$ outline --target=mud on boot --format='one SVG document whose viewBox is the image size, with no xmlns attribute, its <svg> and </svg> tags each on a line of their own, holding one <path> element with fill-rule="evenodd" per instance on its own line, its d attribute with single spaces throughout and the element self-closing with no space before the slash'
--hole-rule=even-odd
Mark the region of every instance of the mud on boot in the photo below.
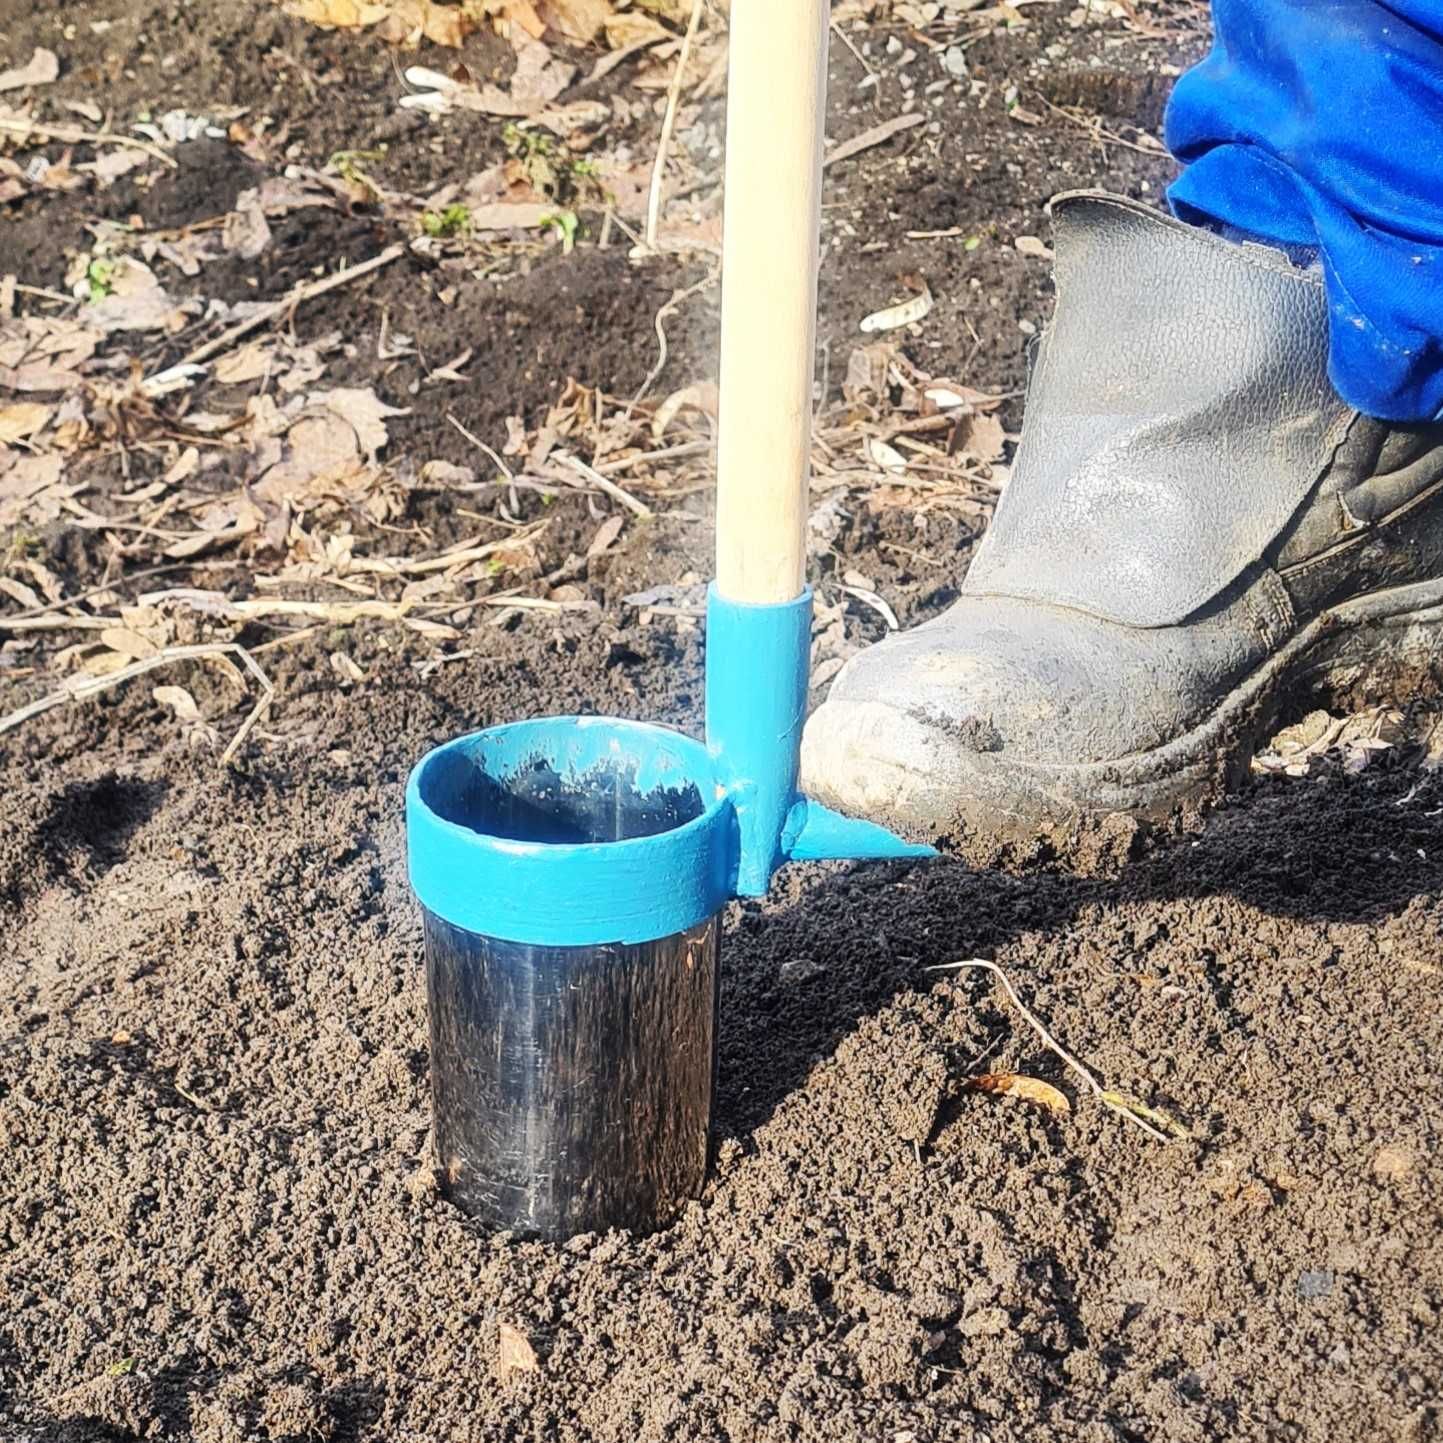
<svg viewBox="0 0 1443 1443">
<path fill-rule="evenodd" d="M 1288 702 L 1306 688 L 1393 695 L 1428 682 L 1443 623 L 1443 426 L 1391 426 L 1351 410 L 1328 381 L 1328 308 L 1321 276 L 1268 247 L 1230 241 L 1123 198 L 1080 192 L 1055 201 L 1057 316 L 1040 344 L 1013 474 L 951 610 L 858 656 L 842 671 L 805 734 L 802 771 L 809 795 L 916 837 L 1013 841 L 1110 813 L 1154 818 L 1212 800 L 1235 785 Z"/>
</svg>

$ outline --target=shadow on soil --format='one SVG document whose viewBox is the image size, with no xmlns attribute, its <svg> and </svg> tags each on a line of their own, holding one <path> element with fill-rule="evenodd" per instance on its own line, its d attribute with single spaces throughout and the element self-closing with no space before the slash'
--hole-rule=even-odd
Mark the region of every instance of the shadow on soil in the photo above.
<svg viewBox="0 0 1443 1443">
<path fill-rule="evenodd" d="M 35 830 L 35 844 L 56 876 L 75 868 L 78 861 L 84 870 L 105 871 L 124 859 L 131 837 L 156 813 L 169 789 L 164 781 L 147 781 L 110 773 L 96 780 L 71 782 L 58 791 L 48 814 Z"/>
<path fill-rule="evenodd" d="M 151 1376 L 104 1376 L 82 1387 L 96 1396 L 92 1407 L 81 1398 L 75 1411 L 59 1417 L 32 1416 L 29 1422 L 9 1428 L 0 1423 L 0 1443 L 134 1443 L 154 1435 L 153 1420 L 161 1419 L 165 1437 L 194 1437 L 191 1401 L 214 1390 L 218 1377 L 213 1371 L 170 1368 Z M 241 1386 L 234 1399 L 231 1411 L 232 1436 L 266 1438 L 275 1443 L 311 1443 L 322 1437 L 337 1443 L 353 1443 L 377 1426 L 384 1412 L 385 1390 L 380 1384 L 362 1378 L 327 1390 L 303 1369 L 293 1369 L 278 1378 Z"/>
<path fill-rule="evenodd" d="M 1374 777 L 1261 783 L 1242 804 L 1216 812 L 1201 833 L 1161 842 L 1111 878 L 1088 877 L 1055 870 L 1020 876 L 974 870 L 959 862 L 812 867 L 786 883 L 786 900 L 744 904 L 726 939 L 722 1009 L 719 1117 L 721 1136 L 741 1136 L 756 1128 L 863 1019 L 904 994 L 928 990 L 939 978 L 926 969 L 970 958 L 990 958 L 1021 936 L 1102 935 L 1118 950 L 1097 963 L 1104 973 L 1140 965 L 1159 943 L 1206 966 L 1215 996 L 1224 1007 L 1261 916 L 1278 920 L 1276 947 L 1287 952 L 1291 924 L 1381 924 L 1405 911 L 1414 900 L 1443 892 L 1443 776 L 1401 771 Z M 1216 932 L 1217 905 L 1195 922 L 1175 904 L 1221 899 L 1226 936 Z M 1318 948 L 1317 931 L 1309 927 L 1296 946 Z"/>
</svg>

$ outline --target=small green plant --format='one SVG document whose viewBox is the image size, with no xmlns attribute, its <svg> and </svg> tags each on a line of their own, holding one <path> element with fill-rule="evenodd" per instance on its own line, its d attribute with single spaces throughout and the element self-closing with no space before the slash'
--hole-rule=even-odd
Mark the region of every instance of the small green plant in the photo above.
<svg viewBox="0 0 1443 1443">
<path fill-rule="evenodd" d="M 420 226 L 426 236 L 437 239 L 449 239 L 469 232 L 471 224 L 471 215 L 468 207 L 458 203 L 449 205 L 439 211 L 424 211 L 420 217 Z"/>
<path fill-rule="evenodd" d="M 105 1370 L 105 1377 L 116 1378 L 128 1375 L 135 1369 L 136 1361 L 134 1357 L 128 1357 L 109 1365 Z"/>
<path fill-rule="evenodd" d="M 345 149 L 333 152 L 327 164 L 349 183 L 364 188 L 378 199 L 383 195 L 382 187 L 368 175 L 362 163 L 376 162 L 385 158 L 388 146 L 383 145 L 375 149 Z"/>
<path fill-rule="evenodd" d="M 99 302 L 112 293 L 116 264 L 113 259 L 96 257 L 88 265 L 85 278 L 88 290 L 88 300 L 92 303 Z"/>
<path fill-rule="evenodd" d="M 503 140 L 508 150 L 521 166 L 529 183 L 536 191 L 563 206 L 590 200 L 602 203 L 609 199 L 600 181 L 596 162 L 586 158 L 574 158 L 550 136 L 537 131 L 525 130 L 513 122 L 503 128 Z"/>
<path fill-rule="evenodd" d="M 0 571 L 5 571 L 15 562 L 38 557 L 45 551 L 43 539 L 37 534 L 16 528 L 6 539 L 0 559 Z"/>
<path fill-rule="evenodd" d="M 543 231 L 554 229 L 560 234 L 563 254 L 569 254 L 573 251 L 580 228 L 580 221 L 576 212 L 568 209 L 543 217 L 539 225 Z"/>
</svg>

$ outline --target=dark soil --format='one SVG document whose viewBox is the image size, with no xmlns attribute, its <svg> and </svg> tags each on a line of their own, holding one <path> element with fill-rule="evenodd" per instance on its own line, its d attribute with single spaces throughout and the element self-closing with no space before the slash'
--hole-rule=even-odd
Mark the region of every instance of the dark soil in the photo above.
<svg viewBox="0 0 1443 1443">
<path fill-rule="evenodd" d="M 419 917 L 405 881 L 400 789 L 415 758 L 457 732 L 526 715 L 599 712 L 699 727 L 701 636 L 618 605 L 622 594 L 707 571 L 707 500 L 696 496 L 579 570 L 602 610 L 468 630 L 475 658 L 418 676 L 428 648 L 380 625 L 345 635 L 366 682 L 339 686 L 325 634 L 269 654 L 279 702 L 232 770 L 189 745 L 143 683 L 38 718 L 0 740 L 0 1438 L 63 1442 L 288 1440 L 991 1440 L 1431 1439 L 1443 1436 L 1442 1106 L 1443 781 L 1403 768 L 1253 786 L 1202 826 L 1149 849 L 1107 835 L 1115 876 L 975 871 L 957 863 L 792 869 L 765 903 L 734 904 L 725 925 L 717 1169 L 706 1193 L 668 1233 L 580 1238 L 560 1248 L 483 1235 L 438 1195 L 428 1149 L 428 1060 Z M 983 389 L 1015 392 L 1025 375 L 1025 332 L 1048 312 L 1047 266 L 1015 251 L 1054 191 L 1092 183 L 1157 198 L 1167 162 L 1107 138 L 1155 124 L 1167 66 L 1198 52 L 1201 35 L 1148 39 L 1117 23 L 1079 27 L 1040 5 L 1034 23 L 969 49 L 976 100 L 945 91 L 937 120 L 833 172 L 821 330 L 835 390 L 860 318 L 925 279 L 939 300 L 914 359 Z M 339 329 L 353 350 L 331 374 L 413 410 L 392 422 L 394 464 L 477 460 L 446 412 L 498 447 L 508 414 L 539 420 L 569 375 L 626 398 L 655 362 L 654 311 L 701 271 L 586 245 L 457 289 L 412 257 L 295 315 L 301 340 Z M 238 104 L 269 110 L 310 160 L 387 139 L 386 184 L 421 192 L 499 155 L 494 126 L 473 117 L 395 133 L 393 54 L 369 39 L 314 31 L 264 6 L 89 0 L 82 6 L 0 0 L 6 64 L 46 42 L 63 55 L 62 93 L 121 111 Z M 222 212 L 248 183 L 250 163 L 223 142 L 150 190 L 33 198 L 0 217 L 0 274 L 53 287 L 97 213 L 169 228 Z M 950 601 L 974 530 L 955 517 L 856 514 L 821 565 L 864 569 L 910 623 Z M 277 296 L 318 266 L 373 255 L 392 237 L 366 213 L 316 212 L 285 226 L 230 299 Z M 1111 1086 L 1176 1119 L 1187 1135 L 1159 1145 L 1100 1104 L 1022 1022 L 988 973 L 929 971 L 979 956 L 997 962 L 1060 1041 Z M 844 137 L 898 112 L 902 91 L 879 29 L 876 91 L 838 46 L 833 132 Z M 715 329 L 713 293 L 675 318 L 663 389 L 706 375 Z M 1071 1095 L 1067 1117 L 961 1086 L 987 1069 L 1048 1078 Z M 584 552 L 598 519 L 579 497 L 556 502 L 542 565 Z M 68 530 L 48 539 L 48 560 L 76 590 L 94 582 L 103 558 Z M 417 488 L 406 520 L 450 536 L 461 500 Z M 482 358 L 463 387 L 409 388 L 468 345 Z M 501 1370 L 501 1325 L 528 1336 L 539 1371 Z M 424 353 L 396 363 L 375 358 L 383 314 Z M 475 36 L 464 58 L 474 71 L 503 63 L 492 40 Z M 1046 101 L 1099 115 L 1104 137 L 1050 110 Z M 222 570 L 196 584 L 245 587 Z M 240 409 L 217 388 L 201 405 Z"/>
</svg>

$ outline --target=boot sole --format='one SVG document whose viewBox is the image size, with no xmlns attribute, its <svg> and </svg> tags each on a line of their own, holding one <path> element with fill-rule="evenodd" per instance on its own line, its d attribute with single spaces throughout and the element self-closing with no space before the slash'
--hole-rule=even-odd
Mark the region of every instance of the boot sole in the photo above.
<svg viewBox="0 0 1443 1443">
<path fill-rule="evenodd" d="M 1202 724 L 1157 748 L 1106 762 L 1053 766 L 1005 761 L 994 754 L 981 763 L 971 754 L 962 759 L 964 802 L 945 831 L 946 840 L 973 844 L 979 841 L 1018 842 L 1060 825 L 1119 813 L 1143 820 L 1162 820 L 1189 806 L 1206 807 L 1237 786 L 1246 775 L 1259 745 L 1271 735 L 1288 700 L 1309 687 L 1356 695 L 1386 691 L 1397 696 L 1400 685 L 1411 681 L 1420 695 L 1438 695 L 1441 686 L 1433 668 L 1443 650 L 1443 578 L 1367 595 L 1324 612 L 1232 691 Z"/>
</svg>

